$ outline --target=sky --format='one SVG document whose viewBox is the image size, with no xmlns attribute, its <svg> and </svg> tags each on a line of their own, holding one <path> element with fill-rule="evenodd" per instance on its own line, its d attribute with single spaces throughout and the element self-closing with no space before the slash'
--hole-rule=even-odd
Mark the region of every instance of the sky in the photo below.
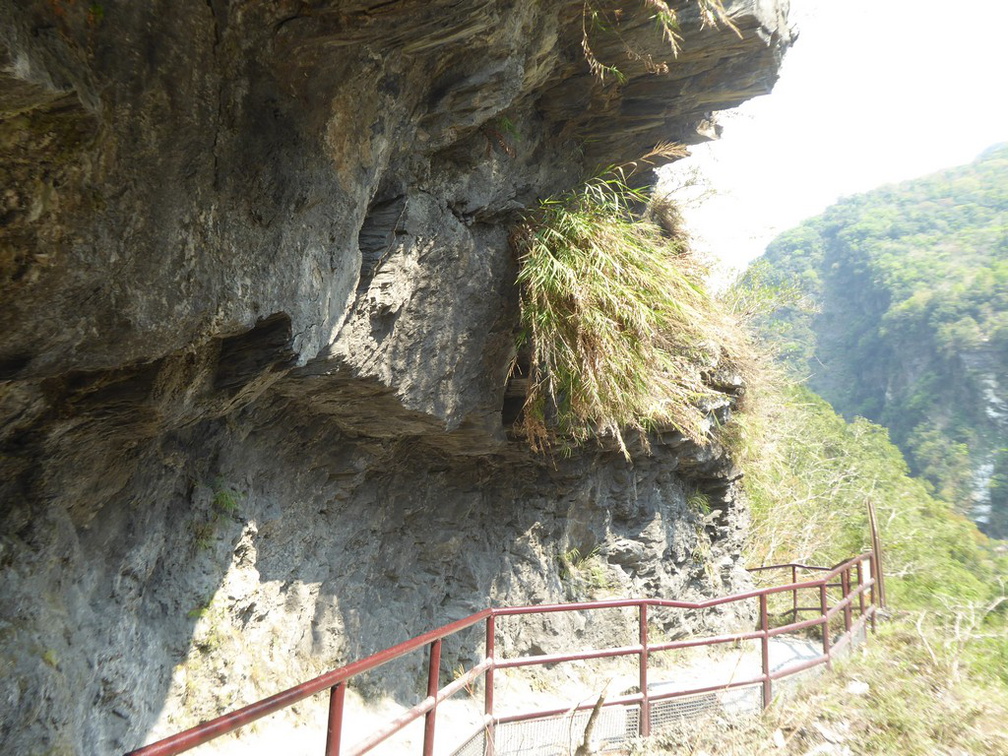
<svg viewBox="0 0 1008 756">
<path fill-rule="evenodd" d="M 841 197 L 968 162 L 994 143 L 1008 141 L 1008 0 L 791 0 L 791 23 L 799 29 L 798 39 L 786 55 L 774 92 L 717 116 L 724 129 L 721 140 L 689 148 L 694 156 L 675 164 L 674 176 L 697 174 L 715 195 L 705 200 L 688 202 L 684 213 L 698 250 L 715 254 L 728 268 L 741 266 L 760 254 L 777 234 L 820 212 Z"/>
</svg>

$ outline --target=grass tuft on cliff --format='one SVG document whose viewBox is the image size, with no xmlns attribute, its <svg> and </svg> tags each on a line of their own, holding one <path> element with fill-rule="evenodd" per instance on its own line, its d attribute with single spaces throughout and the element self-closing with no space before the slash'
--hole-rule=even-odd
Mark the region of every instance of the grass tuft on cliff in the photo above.
<svg viewBox="0 0 1008 756">
<path fill-rule="evenodd" d="M 604 84 L 606 75 L 612 76 L 621 83 L 626 81 L 626 76 L 616 65 L 602 62 L 596 54 L 592 36 L 599 34 L 612 36 L 619 40 L 625 59 L 640 62 L 650 73 L 668 73 L 668 64 L 661 60 L 655 61 L 652 56 L 628 43 L 621 29 L 624 19 L 631 15 L 635 7 L 649 15 L 669 52 L 674 57 L 678 56 L 682 39 L 680 33 L 679 13 L 667 0 L 634 0 L 636 2 L 584 0 L 582 8 L 582 51 L 592 73 Z M 701 26 L 705 28 L 723 25 L 741 35 L 723 4 L 723 0 L 693 0 L 700 18 Z"/>
<path fill-rule="evenodd" d="M 703 269 L 688 252 L 685 238 L 634 216 L 648 201 L 646 193 L 628 187 L 619 168 L 601 178 L 592 179 L 577 190 L 544 201 L 518 228 L 512 238 L 519 256 L 521 327 L 518 350 L 529 353 L 529 390 L 518 427 L 537 449 L 559 440 L 581 443 L 592 437 L 611 435 L 626 454 L 624 432 L 671 426 L 693 440 L 702 441 L 709 435 L 708 402 L 724 398 L 704 380 L 710 371 L 725 361 L 725 344 L 739 344 L 738 332 L 704 287 Z"/>
</svg>

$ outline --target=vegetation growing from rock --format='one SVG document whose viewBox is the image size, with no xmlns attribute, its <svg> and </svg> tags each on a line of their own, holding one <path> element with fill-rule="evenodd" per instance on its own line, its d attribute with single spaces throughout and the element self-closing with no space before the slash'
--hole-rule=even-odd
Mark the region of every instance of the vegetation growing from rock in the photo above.
<svg viewBox="0 0 1008 756">
<path fill-rule="evenodd" d="M 792 281 L 817 304 L 817 311 L 786 306 L 764 327 L 783 344 L 783 354 L 789 364 L 846 417 L 864 416 L 889 428 L 892 438 L 907 456 L 912 470 L 927 479 L 937 494 L 964 512 L 974 511 L 993 535 L 1008 536 L 1008 514 L 990 472 L 1002 457 L 1008 416 L 1003 380 L 1008 371 L 1008 144 L 989 149 L 975 163 L 845 199 L 773 241 L 766 254 L 775 281 Z"/>
<path fill-rule="evenodd" d="M 646 12 L 654 22 L 670 55 L 677 56 L 682 42 L 678 11 L 665 0 L 639 0 L 634 3 L 620 2 L 601 3 L 594 0 L 584 0 L 582 11 L 582 50 L 592 72 L 603 83 L 607 74 L 622 84 L 627 79 L 616 63 L 605 63 L 597 57 L 592 41 L 593 34 L 616 35 L 620 39 L 625 57 L 643 63 L 651 73 L 668 73 L 668 64 L 661 60 L 656 61 L 649 53 L 629 43 L 621 33 L 620 28 L 628 6 L 636 5 L 638 9 Z M 703 27 L 723 25 L 738 32 L 721 0 L 693 0 Z"/>
<path fill-rule="evenodd" d="M 605 177 L 592 179 L 575 191 L 545 200 L 512 236 L 518 252 L 521 319 L 520 349 L 529 353 L 529 387 L 520 428 L 537 449 L 558 441 L 580 443 L 597 436 L 611 434 L 625 452 L 624 432 L 645 432 L 657 426 L 671 426 L 697 441 L 703 441 L 709 433 L 708 404 L 724 398 L 707 380 L 710 370 L 741 355 L 741 337 L 704 287 L 702 266 L 690 255 L 683 237 L 669 234 L 654 222 L 634 216 L 649 200 L 645 192 L 628 187 L 619 168 Z"/>
<path fill-rule="evenodd" d="M 931 493 L 924 482 L 912 477 L 900 451 L 890 441 L 886 429 L 862 418 L 847 422 L 807 388 L 783 381 L 780 390 L 762 397 L 758 410 L 743 417 L 745 441 L 741 464 L 747 473 L 743 481 L 752 506 L 753 524 L 750 540 L 749 564 L 771 564 L 794 560 L 812 564 L 831 564 L 868 548 L 867 501 L 872 500 L 877 506 L 886 556 L 887 585 L 890 603 L 901 609 L 939 609 L 947 602 L 983 604 L 1002 594 L 1001 582 L 1008 577 L 1008 563 L 995 551 L 995 543 L 979 532 L 973 523 Z"/>
<path fill-rule="evenodd" d="M 1008 748 L 1008 736 L 1004 724 L 1008 715 L 1008 690 L 1003 685 L 968 674 L 963 669 L 963 648 L 972 642 L 966 626 L 962 626 L 961 643 L 950 637 L 924 636 L 934 630 L 930 622 L 919 627 L 911 615 L 882 625 L 877 634 L 851 656 L 835 662 L 831 673 L 803 684 L 792 697 L 773 705 L 762 717 L 728 720 L 717 718 L 665 731 L 652 740 L 640 742 L 630 756 L 665 754 L 723 756 L 840 756 L 844 754 L 931 756 L 935 754 L 969 754 L 973 756 L 1001 756 Z"/>
<path fill-rule="evenodd" d="M 640 753 L 777 754 L 838 753 L 945 753 L 1002 754 L 1008 745 L 1008 575 L 1005 551 L 923 481 L 913 477 L 901 451 L 890 442 L 887 429 L 860 417 L 848 423 L 828 403 L 781 370 L 767 369 L 746 412 L 721 431 L 742 469 L 753 520 L 748 542 L 748 563 L 760 565 L 793 561 L 828 565 L 868 548 L 867 501 L 875 502 L 881 526 L 890 617 L 862 650 L 836 664 L 836 673 L 805 685 L 802 695 L 772 706 L 762 718 L 743 722 L 718 720 L 664 735 L 639 747 Z M 783 301 L 795 310 L 805 309 L 792 289 L 778 289 L 747 286 L 729 298 L 748 314 Z M 766 269 L 756 269 L 748 280 L 765 279 Z"/>
<path fill-rule="evenodd" d="M 731 431 L 753 514 L 747 560 L 753 565 L 793 561 L 828 565 L 868 547 L 866 501 L 875 501 L 881 525 L 890 616 L 862 649 L 835 664 L 835 673 L 805 684 L 801 694 L 773 705 L 762 718 L 744 721 L 716 719 L 667 733 L 638 747 L 638 754 L 740 754 L 943 753 L 1002 754 L 1008 743 L 1008 600 L 1008 558 L 975 525 L 930 491 L 924 482 L 911 476 L 900 451 L 889 440 L 886 429 L 861 418 L 848 423 L 812 391 L 779 375 L 778 380 L 761 382 L 757 398 Z"/>
</svg>

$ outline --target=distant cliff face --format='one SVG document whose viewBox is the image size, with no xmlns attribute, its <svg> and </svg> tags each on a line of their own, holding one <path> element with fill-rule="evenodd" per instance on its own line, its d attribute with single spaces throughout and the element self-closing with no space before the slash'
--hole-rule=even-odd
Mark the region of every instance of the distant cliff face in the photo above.
<svg viewBox="0 0 1008 756">
<path fill-rule="evenodd" d="M 1008 420 L 1008 232 L 1004 223 L 1008 207 L 1008 145 L 991 148 L 973 163 L 844 200 L 774 241 L 765 255 L 776 276 L 793 276 L 819 308 L 817 314 L 788 312 L 776 326 L 784 335 L 789 358 L 809 379 L 809 385 L 847 416 L 861 415 L 888 427 L 916 473 L 932 481 L 938 494 L 973 515 L 988 533 L 1004 538 L 1008 532 Z"/>
<path fill-rule="evenodd" d="M 713 129 L 711 113 L 770 90 L 788 36 L 780 3 L 739 1 L 730 6 L 739 30 L 701 29 L 695 10 L 682 6 L 683 50 L 663 74 L 646 71 L 646 55 L 628 60 L 625 45 L 658 55 L 662 43 L 642 7 L 628 2 L 619 35 L 593 35 L 593 53 L 624 70 L 626 82 L 601 84 L 589 72 L 582 52 L 582 2 L 424 1 L 80 3 L 69 0 L 0 0 L 0 302 L 0 750 L 6 753 L 115 753 L 223 706 L 235 705 L 493 602 L 553 600 L 597 590 L 563 568 L 565 553 L 596 554 L 614 591 L 683 596 L 728 589 L 745 579 L 736 560 L 746 513 L 733 497 L 736 472 L 718 448 L 699 448 L 669 433 L 631 463 L 603 447 L 560 460 L 536 458 L 509 437 L 501 418 L 516 321 L 515 268 L 507 237 L 522 208 L 577 181 L 596 166 L 634 158 L 661 140 L 697 141 Z M 687 503 L 696 492 L 710 497 L 713 517 Z"/>
</svg>

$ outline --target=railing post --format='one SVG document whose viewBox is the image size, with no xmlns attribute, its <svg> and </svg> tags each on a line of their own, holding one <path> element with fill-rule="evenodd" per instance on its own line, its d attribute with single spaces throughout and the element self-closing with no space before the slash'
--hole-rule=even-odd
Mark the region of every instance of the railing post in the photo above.
<svg viewBox="0 0 1008 756">
<path fill-rule="evenodd" d="M 864 585 L 864 579 L 863 560 L 859 560 L 857 563 L 857 584 L 859 600 L 859 619 L 864 616 L 866 607 L 864 593 L 863 589 Z"/>
<path fill-rule="evenodd" d="M 762 673 L 762 697 L 764 710 L 770 705 L 772 698 L 772 684 L 770 676 L 769 647 L 769 624 L 767 602 L 767 597 L 765 593 L 760 593 L 759 598 L 761 641 Z"/>
<path fill-rule="evenodd" d="M 873 550 L 869 556 L 869 573 L 872 580 L 869 597 L 871 607 L 877 607 L 877 585 L 875 559 L 875 554 Z"/>
<path fill-rule="evenodd" d="M 339 756 L 346 685 L 346 681 L 342 681 L 330 689 L 330 697 L 326 745 L 325 756 Z"/>
<path fill-rule="evenodd" d="M 438 638 L 431 643 L 429 657 L 428 683 L 427 696 L 435 698 L 434 706 L 425 714 L 425 726 L 422 756 L 432 756 L 433 752 L 437 709 L 436 698 L 439 686 L 439 671 L 440 667 L 442 639 Z"/>
<path fill-rule="evenodd" d="M 876 509 L 873 501 L 869 499 L 867 503 L 871 536 L 873 557 L 873 576 L 877 590 L 873 595 L 873 603 L 878 608 L 884 608 L 886 603 L 882 559 L 882 549 L 878 526 Z"/>
<path fill-rule="evenodd" d="M 841 584 L 843 596 L 843 600 L 846 602 L 844 606 L 844 616 L 845 632 L 850 633 L 852 625 L 852 608 L 850 598 L 850 571 L 848 567 L 841 572 Z"/>
<path fill-rule="evenodd" d="M 797 588 L 792 589 L 793 607 L 793 616 L 792 621 L 797 622 L 799 618 L 798 615 L 798 592 Z M 791 565 L 792 579 L 792 585 L 797 584 L 797 566 L 793 564 Z"/>
<path fill-rule="evenodd" d="M 494 742 L 494 723 L 493 719 L 494 709 L 494 666 L 495 644 L 495 616 L 491 614 L 486 619 L 485 658 L 491 661 L 490 665 L 484 674 L 484 710 L 486 725 L 485 739 L 486 737 L 485 750 L 486 756 L 494 756 L 495 751 Z"/>
<path fill-rule="evenodd" d="M 639 637 L 641 649 L 639 660 L 639 684 L 642 697 L 639 724 L 639 732 L 642 737 L 650 736 L 650 710 L 648 686 L 648 628 L 647 603 L 642 601 L 639 605 Z"/>
<path fill-rule="evenodd" d="M 820 601 L 820 608 L 822 620 L 823 652 L 826 658 L 826 662 L 827 668 L 831 668 L 830 638 L 830 634 L 828 614 L 828 604 L 826 580 L 822 580 L 819 585 Z"/>
<path fill-rule="evenodd" d="M 877 587 L 875 555 L 874 551 L 872 551 L 869 558 L 869 573 L 872 580 L 872 584 L 870 590 L 869 600 L 871 611 L 871 627 L 873 633 L 877 632 L 876 621 L 876 617 L 878 605 L 877 600 Z"/>
</svg>

